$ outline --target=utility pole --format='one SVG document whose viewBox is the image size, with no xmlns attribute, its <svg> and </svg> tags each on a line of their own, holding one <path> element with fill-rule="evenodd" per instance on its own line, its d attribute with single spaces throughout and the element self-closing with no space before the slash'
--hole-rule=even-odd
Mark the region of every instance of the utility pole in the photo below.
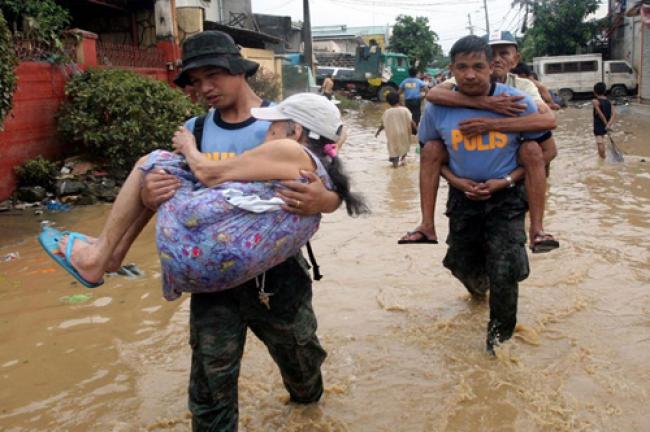
<svg viewBox="0 0 650 432">
<path fill-rule="evenodd" d="M 468 21 L 468 25 L 467 29 L 469 30 L 470 34 L 470 35 L 474 35 L 474 27 L 472 24 L 471 19 L 471 15 L 469 12 L 467 15 Z"/>
<path fill-rule="evenodd" d="M 485 12 L 486 32 L 487 30 L 488 38 L 490 34 L 490 32 L 489 19 L 487 3 L 487 0 L 483 0 Z"/>
<path fill-rule="evenodd" d="M 304 56 L 305 64 L 311 69 L 313 74 L 313 60 L 312 37 L 309 6 L 309 0 L 303 0 L 303 34 L 304 52 Z"/>
</svg>

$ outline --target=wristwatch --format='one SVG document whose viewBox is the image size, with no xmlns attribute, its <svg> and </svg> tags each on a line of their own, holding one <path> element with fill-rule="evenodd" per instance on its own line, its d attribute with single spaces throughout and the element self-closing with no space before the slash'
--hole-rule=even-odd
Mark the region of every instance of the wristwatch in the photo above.
<svg viewBox="0 0 650 432">
<path fill-rule="evenodd" d="M 506 175 L 506 176 L 502 178 L 508 182 L 508 188 L 513 188 L 515 185 L 515 183 L 510 175 Z"/>
</svg>

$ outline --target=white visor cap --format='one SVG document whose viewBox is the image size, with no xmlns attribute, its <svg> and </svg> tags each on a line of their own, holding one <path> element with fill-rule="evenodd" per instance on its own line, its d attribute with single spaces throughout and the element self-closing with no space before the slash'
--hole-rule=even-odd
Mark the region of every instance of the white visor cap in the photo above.
<svg viewBox="0 0 650 432">
<path fill-rule="evenodd" d="M 273 106 L 251 109 L 251 113 L 253 117 L 260 120 L 275 121 L 292 120 L 309 130 L 311 138 L 317 139 L 321 136 L 335 142 L 339 139 L 342 127 L 342 123 L 340 113 L 336 105 L 325 97 L 314 93 L 298 93 L 287 98 L 278 104 Z"/>
</svg>

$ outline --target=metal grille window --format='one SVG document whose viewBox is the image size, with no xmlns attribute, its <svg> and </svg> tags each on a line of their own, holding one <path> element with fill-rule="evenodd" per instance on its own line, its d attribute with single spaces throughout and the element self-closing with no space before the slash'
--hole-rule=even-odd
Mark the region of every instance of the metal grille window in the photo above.
<svg viewBox="0 0 650 432">
<path fill-rule="evenodd" d="M 114 44 L 98 41 L 97 46 L 97 53 L 100 64 L 108 66 L 137 67 L 161 67 L 165 65 L 165 61 L 161 52 L 156 48 L 144 48 L 128 45 Z"/>
</svg>

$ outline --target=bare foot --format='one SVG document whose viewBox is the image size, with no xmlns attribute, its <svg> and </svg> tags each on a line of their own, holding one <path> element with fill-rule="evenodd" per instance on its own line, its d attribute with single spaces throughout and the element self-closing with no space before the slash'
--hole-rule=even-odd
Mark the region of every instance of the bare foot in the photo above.
<svg viewBox="0 0 650 432">
<path fill-rule="evenodd" d="M 109 261 L 106 266 L 106 272 L 116 272 L 122 267 L 122 263 L 125 255 L 116 250 L 111 257 Z M 86 236 L 86 242 L 92 245 L 96 243 L 97 238 L 89 236 Z"/>
<path fill-rule="evenodd" d="M 96 240 L 93 243 L 79 239 L 75 239 L 69 261 L 70 264 L 82 278 L 91 283 L 97 283 L 101 281 L 105 272 L 104 268 L 101 264 L 97 251 Z M 66 251 L 70 237 L 66 235 L 59 241 L 59 247 L 62 252 Z"/>
</svg>

